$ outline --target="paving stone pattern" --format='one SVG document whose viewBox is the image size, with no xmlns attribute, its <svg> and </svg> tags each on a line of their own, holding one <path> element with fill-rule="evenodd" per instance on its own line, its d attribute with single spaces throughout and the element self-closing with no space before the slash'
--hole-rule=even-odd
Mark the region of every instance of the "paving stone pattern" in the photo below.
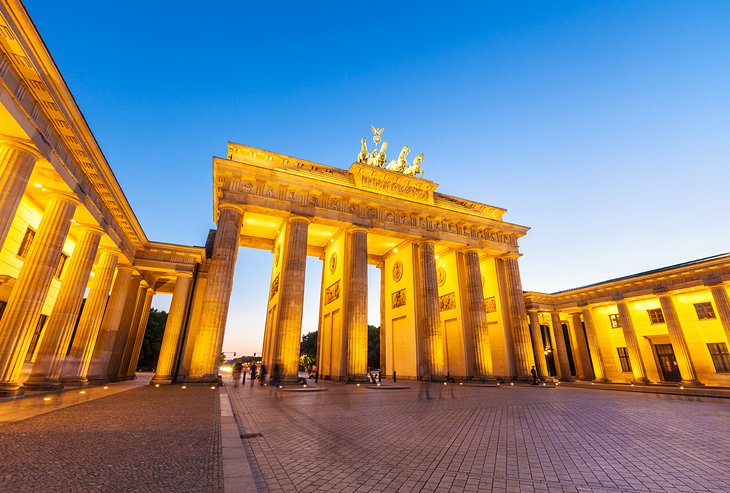
<svg viewBox="0 0 730 493">
<path fill-rule="evenodd" d="M 243 439 L 258 491 L 400 491 L 615 492 L 624 491 L 661 492 L 730 491 L 730 402 L 699 402 L 617 392 L 577 389 L 521 386 L 481 387 L 430 385 L 427 396 L 424 384 L 412 383 L 409 390 L 373 390 L 356 386 L 331 385 L 328 392 L 306 393 L 284 392 L 261 386 L 228 388 L 239 423 L 248 438 Z"/>
<path fill-rule="evenodd" d="M 220 419 L 218 390 L 202 387 L 165 386 L 160 388 L 143 387 L 17 422 L 0 426 L 0 492 L 223 492 L 219 437 Z"/>
</svg>

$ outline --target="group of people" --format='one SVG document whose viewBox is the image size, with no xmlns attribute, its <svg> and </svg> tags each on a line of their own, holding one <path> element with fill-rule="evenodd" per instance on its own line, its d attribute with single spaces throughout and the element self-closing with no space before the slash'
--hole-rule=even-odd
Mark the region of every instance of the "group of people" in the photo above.
<svg viewBox="0 0 730 493">
<path fill-rule="evenodd" d="M 233 386 L 238 387 L 241 380 L 241 375 L 243 374 L 242 380 L 245 385 L 246 379 L 246 375 L 250 370 L 250 383 L 252 387 L 258 377 L 259 379 L 259 368 L 254 362 L 250 367 L 244 366 L 241 362 L 235 361 L 232 366 L 232 372 Z M 261 365 L 261 372 L 263 375 L 264 369 L 264 365 Z"/>
</svg>

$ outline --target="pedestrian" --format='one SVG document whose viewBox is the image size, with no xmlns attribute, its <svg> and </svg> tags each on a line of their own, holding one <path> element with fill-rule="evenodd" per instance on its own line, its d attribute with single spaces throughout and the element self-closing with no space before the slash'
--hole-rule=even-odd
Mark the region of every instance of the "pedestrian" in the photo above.
<svg viewBox="0 0 730 493">
<path fill-rule="evenodd" d="M 538 379 L 537 372 L 535 366 L 532 366 L 530 373 L 531 373 L 532 379 L 532 383 L 533 385 L 537 385 L 538 383 Z"/>
<path fill-rule="evenodd" d="M 250 381 L 250 385 L 253 386 L 257 375 L 257 371 L 258 369 L 256 364 L 254 362 L 251 367 L 251 374 Z"/>
<path fill-rule="evenodd" d="M 239 385 L 239 381 L 241 374 L 242 366 L 240 362 L 237 361 L 233 363 L 232 368 L 233 387 L 238 387 Z"/>
</svg>

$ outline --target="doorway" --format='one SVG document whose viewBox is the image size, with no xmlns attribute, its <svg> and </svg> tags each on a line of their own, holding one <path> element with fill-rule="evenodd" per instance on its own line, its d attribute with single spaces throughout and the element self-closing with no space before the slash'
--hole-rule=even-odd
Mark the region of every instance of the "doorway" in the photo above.
<svg viewBox="0 0 730 493">
<path fill-rule="evenodd" d="M 669 382 L 681 382 L 681 377 L 674 352 L 671 344 L 655 344 L 654 346 L 659 368 L 663 376 L 663 380 Z"/>
</svg>

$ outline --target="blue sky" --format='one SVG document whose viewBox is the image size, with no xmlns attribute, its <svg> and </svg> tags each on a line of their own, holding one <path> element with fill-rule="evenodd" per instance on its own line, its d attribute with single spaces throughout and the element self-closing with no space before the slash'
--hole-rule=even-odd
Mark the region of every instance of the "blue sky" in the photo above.
<svg viewBox="0 0 730 493">
<path fill-rule="evenodd" d="M 383 128 L 393 150 L 407 143 L 414 153 L 425 153 L 425 177 L 440 184 L 439 191 L 506 208 L 505 220 L 533 228 L 521 242 L 521 270 L 524 289 L 551 292 L 728 251 L 730 195 L 730 2 L 261 2 L 208 2 L 124 1 L 114 2 L 26 0 L 25 4 L 63 74 L 150 240 L 202 245 L 212 222 L 211 156 L 224 156 L 228 140 L 345 168 L 353 161 L 371 123 Z M 272 253 L 241 249 L 224 349 L 249 353 L 260 350 Z M 310 258 L 303 331 L 316 330 L 320 261 Z M 379 323 L 376 298 L 371 297 L 371 322 Z"/>
</svg>

